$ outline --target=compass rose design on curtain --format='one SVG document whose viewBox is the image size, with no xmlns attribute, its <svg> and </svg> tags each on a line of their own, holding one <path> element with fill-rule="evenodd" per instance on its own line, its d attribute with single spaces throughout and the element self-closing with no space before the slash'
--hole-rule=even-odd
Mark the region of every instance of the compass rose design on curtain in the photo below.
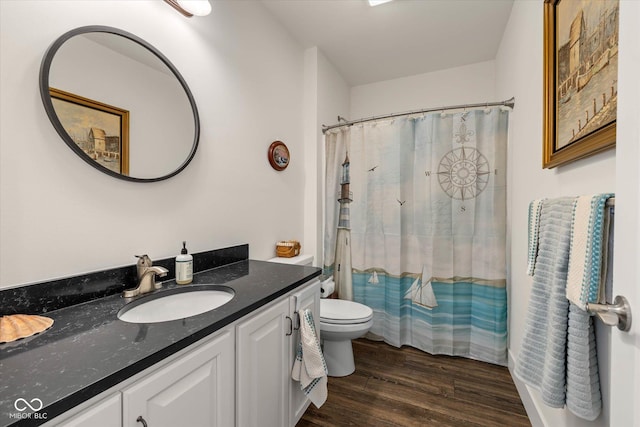
<svg viewBox="0 0 640 427">
<path fill-rule="evenodd" d="M 342 165 L 348 153 L 350 172 L 350 206 L 351 297 L 375 310 L 371 334 L 395 346 L 410 345 L 431 353 L 463 356 L 498 364 L 506 365 L 507 324 L 506 283 L 506 167 L 508 112 L 493 108 L 473 110 L 452 114 L 435 113 L 369 122 L 334 129 L 326 133 L 326 207 L 324 267 L 326 273 L 332 272 L 336 265 L 335 252 L 340 206 L 336 196 L 340 191 Z"/>
<path fill-rule="evenodd" d="M 462 200 L 475 198 L 486 186 L 490 177 L 489 162 L 479 151 L 474 148 L 467 148 L 463 147 L 449 151 L 441 160 L 439 165 L 437 174 L 439 183 L 442 189 L 452 198 Z"/>
</svg>

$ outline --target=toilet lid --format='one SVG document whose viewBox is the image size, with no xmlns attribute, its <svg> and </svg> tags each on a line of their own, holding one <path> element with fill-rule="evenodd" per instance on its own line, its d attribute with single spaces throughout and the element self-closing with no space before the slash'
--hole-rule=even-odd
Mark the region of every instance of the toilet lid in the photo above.
<svg viewBox="0 0 640 427">
<path fill-rule="evenodd" d="M 369 321 L 373 317 L 373 312 L 371 308 L 365 305 L 352 301 L 336 299 L 321 299 L 320 304 L 320 313 L 321 321 L 328 323 L 339 324 L 362 323 Z"/>
</svg>

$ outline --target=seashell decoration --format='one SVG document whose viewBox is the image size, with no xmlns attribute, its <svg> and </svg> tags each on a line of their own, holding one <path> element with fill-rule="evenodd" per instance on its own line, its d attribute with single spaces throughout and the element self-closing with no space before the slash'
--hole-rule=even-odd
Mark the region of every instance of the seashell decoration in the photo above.
<svg viewBox="0 0 640 427">
<path fill-rule="evenodd" d="M 44 331 L 51 327 L 54 323 L 53 319 L 47 317 L 35 315 L 28 315 L 18 314 L 16 315 L 8 315 L 0 317 L 0 344 L 7 343 L 34 335 Z"/>
</svg>

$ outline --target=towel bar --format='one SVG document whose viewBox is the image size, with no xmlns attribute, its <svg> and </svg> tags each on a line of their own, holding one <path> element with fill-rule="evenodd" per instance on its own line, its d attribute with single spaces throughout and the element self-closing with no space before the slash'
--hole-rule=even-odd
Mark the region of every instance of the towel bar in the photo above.
<svg viewBox="0 0 640 427">
<path fill-rule="evenodd" d="M 630 330 L 632 320 L 630 307 L 627 299 L 623 296 L 616 296 L 613 304 L 603 304 L 587 303 L 587 311 L 592 315 L 597 315 L 607 326 L 616 326 L 621 330 L 627 332 Z"/>
</svg>

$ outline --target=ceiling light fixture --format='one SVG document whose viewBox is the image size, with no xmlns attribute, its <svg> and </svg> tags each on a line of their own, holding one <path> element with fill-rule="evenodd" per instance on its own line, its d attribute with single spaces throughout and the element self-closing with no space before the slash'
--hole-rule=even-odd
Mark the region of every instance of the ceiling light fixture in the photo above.
<svg viewBox="0 0 640 427">
<path fill-rule="evenodd" d="M 163 0 L 167 3 L 173 7 L 182 14 L 187 17 L 198 16 L 204 16 L 208 15 L 212 11 L 212 7 L 209 0 Z"/>
<path fill-rule="evenodd" d="M 393 0 L 368 0 L 369 5 L 373 7 L 373 6 L 377 6 L 391 1 Z"/>
</svg>

